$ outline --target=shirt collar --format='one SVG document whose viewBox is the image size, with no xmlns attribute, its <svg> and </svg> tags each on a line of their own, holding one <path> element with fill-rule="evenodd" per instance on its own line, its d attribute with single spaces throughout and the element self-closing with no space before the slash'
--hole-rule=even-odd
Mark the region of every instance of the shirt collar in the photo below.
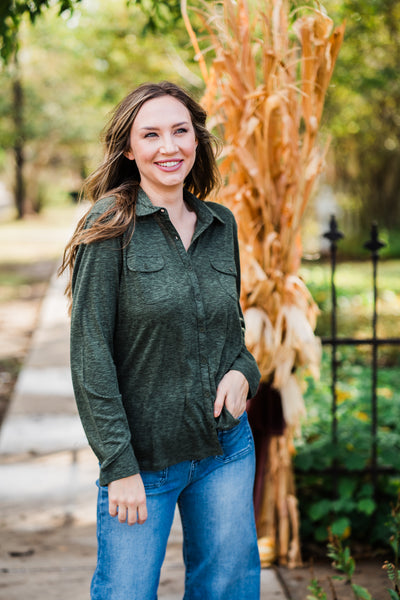
<svg viewBox="0 0 400 600">
<path fill-rule="evenodd" d="M 149 215 L 159 211 L 160 207 L 153 205 L 145 192 L 139 187 L 136 206 L 136 216 L 140 217 Z"/>
<path fill-rule="evenodd" d="M 194 195 L 186 190 L 184 190 L 184 198 L 190 207 L 194 209 L 200 221 L 207 223 L 211 223 L 214 218 L 223 223 L 225 223 L 224 219 L 217 214 L 209 204 L 199 199 Z M 136 215 L 139 217 L 150 215 L 160 211 L 161 207 L 153 205 L 145 192 L 139 187 L 136 208 Z"/>
</svg>

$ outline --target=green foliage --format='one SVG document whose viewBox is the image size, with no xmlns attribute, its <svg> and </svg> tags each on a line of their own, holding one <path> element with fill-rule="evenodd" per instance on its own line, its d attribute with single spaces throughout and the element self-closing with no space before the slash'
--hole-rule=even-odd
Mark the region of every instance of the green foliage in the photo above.
<svg viewBox="0 0 400 600">
<path fill-rule="evenodd" d="M 363 587 L 353 583 L 352 585 L 351 583 L 351 587 L 354 593 L 356 599 L 367 600 L 372 600 L 372 596 L 371 595 L 366 588 Z"/>
<path fill-rule="evenodd" d="M 180 5 L 180 0 L 171 0 L 168 2 L 161 2 L 157 0 L 127 0 L 128 5 L 136 5 L 140 6 L 146 18 L 145 26 L 143 27 L 142 34 L 145 35 L 150 32 L 153 33 L 166 33 L 178 25 L 182 26 L 183 24 Z"/>
<path fill-rule="evenodd" d="M 19 0 L 3 0 L 0 9 L 0 56 L 4 61 L 8 61 L 12 53 L 16 51 L 18 31 L 23 17 L 27 15 L 33 24 L 36 19 L 43 11 L 43 9 L 55 4 L 49 0 L 31 0 L 27 1 Z M 58 0 L 57 4 L 60 15 L 66 11 L 72 11 L 75 4 L 82 0 Z"/>
<path fill-rule="evenodd" d="M 327 600 L 327 595 L 316 578 L 313 578 L 311 581 L 307 589 L 311 591 L 311 595 L 307 595 L 307 599 L 305 600 Z"/>
<path fill-rule="evenodd" d="M 330 543 L 328 545 L 328 556 L 333 559 L 333 567 L 344 574 L 347 583 L 350 585 L 356 599 L 372 600 L 372 598 L 368 591 L 363 587 L 356 584 L 352 581 L 355 570 L 355 562 L 350 553 L 349 546 L 343 547 L 341 540 L 337 536 L 333 536 Z M 344 579 L 341 577 L 336 577 L 339 579 Z"/>
<path fill-rule="evenodd" d="M 366 588 L 365 588 L 352 582 L 356 567 L 354 558 L 351 555 L 349 546 L 344 546 L 339 536 L 334 534 L 332 530 L 327 554 L 333 561 L 332 566 L 339 572 L 343 573 L 343 576 L 334 576 L 333 579 L 345 579 L 347 584 L 349 584 L 356 600 L 373 600 L 371 595 Z"/>
<path fill-rule="evenodd" d="M 395 0 L 376 0 L 369 2 L 362 0 L 324 0 L 323 4 L 336 23 L 346 20 L 346 35 L 336 65 L 324 112 L 325 132 L 331 134 L 335 173 L 335 185 L 337 196 L 342 198 L 343 206 L 358 213 L 361 227 L 366 227 L 374 218 L 389 229 L 400 228 L 400 214 L 398 191 L 400 187 L 400 121 L 398 109 L 400 98 L 400 81 L 398 74 L 400 67 L 400 4 Z"/>
<path fill-rule="evenodd" d="M 351 556 L 349 547 L 343 547 L 342 543 L 338 536 L 336 536 L 333 534 L 329 543 L 327 547 L 328 549 L 327 555 L 333 560 L 332 566 L 339 571 L 343 572 L 346 576 L 347 582 L 351 582 L 355 569 L 355 561 Z"/>
<path fill-rule="evenodd" d="M 297 484 L 301 515 L 301 531 L 304 542 L 313 539 L 320 543 L 326 540 L 329 525 L 334 534 L 346 537 L 351 533 L 354 538 L 365 543 L 385 543 L 388 533 L 385 524 L 388 515 L 386 507 L 396 494 L 399 478 L 387 475 L 378 477 L 378 506 L 368 474 L 362 475 L 358 472 L 368 467 L 371 459 L 371 379 L 370 368 L 363 357 L 357 356 L 357 349 L 340 352 L 337 414 L 338 422 L 338 446 L 333 445 L 331 437 L 331 413 L 330 362 L 329 352 L 324 352 L 320 382 L 315 382 L 312 378 L 307 379 L 308 387 L 305 396 L 307 417 L 302 427 L 302 439 L 297 442 L 297 453 L 294 463 L 298 475 Z M 397 367 L 392 366 L 380 369 L 378 383 L 378 464 L 400 470 L 400 433 L 398 429 L 400 418 L 400 404 L 394 401 L 394 391 L 400 387 L 400 361 L 397 357 Z M 347 469 L 349 474 L 338 475 L 335 481 L 330 474 L 315 474 L 312 470 L 317 469 L 323 472 L 334 465 Z"/>
</svg>

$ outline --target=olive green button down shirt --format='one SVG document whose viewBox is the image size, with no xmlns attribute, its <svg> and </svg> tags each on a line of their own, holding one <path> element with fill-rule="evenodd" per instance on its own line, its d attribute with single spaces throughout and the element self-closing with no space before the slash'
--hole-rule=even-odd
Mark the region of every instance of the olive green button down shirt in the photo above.
<svg viewBox="0 0 400 600">
<path fill-rule="evenodd" d="M 245 347 L 243 319 L 239 303 L 240 277 L 236 222 L 231 212 L 219 204 L 201 201 L 185 191 L 185 200 L 198 217 L 190 247 L 186 250 L 165 209 L 153 205 L 141 189 L 138 196 L 134 234 L 128 244 L 122 237 L 79 246 L 73 275 L 73 303 L 71 325 L 71 370 L 78 409 L 90 444 L 101 464 L 100 484 L 105 485 L 114 480 L 146 470 L 158 470 L 182 461 L 200 459 L 222 453 L 216 430 L 232 428 L 238 422 L 225 408 L 218 419 L 214 419 L 213 408 L 218 384 L 227 371 L 234 369 L 243 373 L 249 382 L 251 396 L 255 394 L 260 376 L 255 360 Z M 88 226 L 106 210 L 114 200 L 107 198 L 96 203 L 89 216 Z"/>
</svg>

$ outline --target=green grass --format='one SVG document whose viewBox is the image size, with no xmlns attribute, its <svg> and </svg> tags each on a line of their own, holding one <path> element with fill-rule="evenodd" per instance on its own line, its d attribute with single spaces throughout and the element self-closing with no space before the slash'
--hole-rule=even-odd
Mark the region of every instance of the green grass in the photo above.
<svg viewBox="0 0 400 600">
<path fill-rule="evenodd" d="M 337 264 L 335 282 L 337 297 L 337 323 L 338 335 L 342 336 L 363 337 L 370 337 L 372 332 L 371 322 L 373 306 L 372 265 L 367 262 L 346 262 Z M 379 261 L 377 282 L 378 290 L 378 323 L 377 332 L 379 337 L 392 337 L 400 335 L 400 260 Z M 330 284 L 331 271 L 329 263 L 317 264 L 308 264 L 302 265 L 301 274 L 321 312 L 318 322 L 316 333 L 320 336 L 330 336 L 331 297 Z"/>
</svg>

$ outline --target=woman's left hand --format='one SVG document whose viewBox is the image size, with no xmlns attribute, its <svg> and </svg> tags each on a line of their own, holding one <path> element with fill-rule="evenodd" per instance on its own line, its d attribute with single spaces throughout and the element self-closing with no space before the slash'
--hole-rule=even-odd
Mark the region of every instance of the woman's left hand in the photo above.
<svg viewBox="0 0 400 600">
<path fill-rule="evenodd" d="M 221 413 L 223 406 L 225 405 L 228 411 L 236 418 L 242 415 L 246 408 L 246 401 L 248 396 L 249 386 L 247 379 L 240 371 L 232 370 L 226 373 L 218 385 L 216 397 L 214 404 L 214 416 L 218 417 Z"/>
</svg>

